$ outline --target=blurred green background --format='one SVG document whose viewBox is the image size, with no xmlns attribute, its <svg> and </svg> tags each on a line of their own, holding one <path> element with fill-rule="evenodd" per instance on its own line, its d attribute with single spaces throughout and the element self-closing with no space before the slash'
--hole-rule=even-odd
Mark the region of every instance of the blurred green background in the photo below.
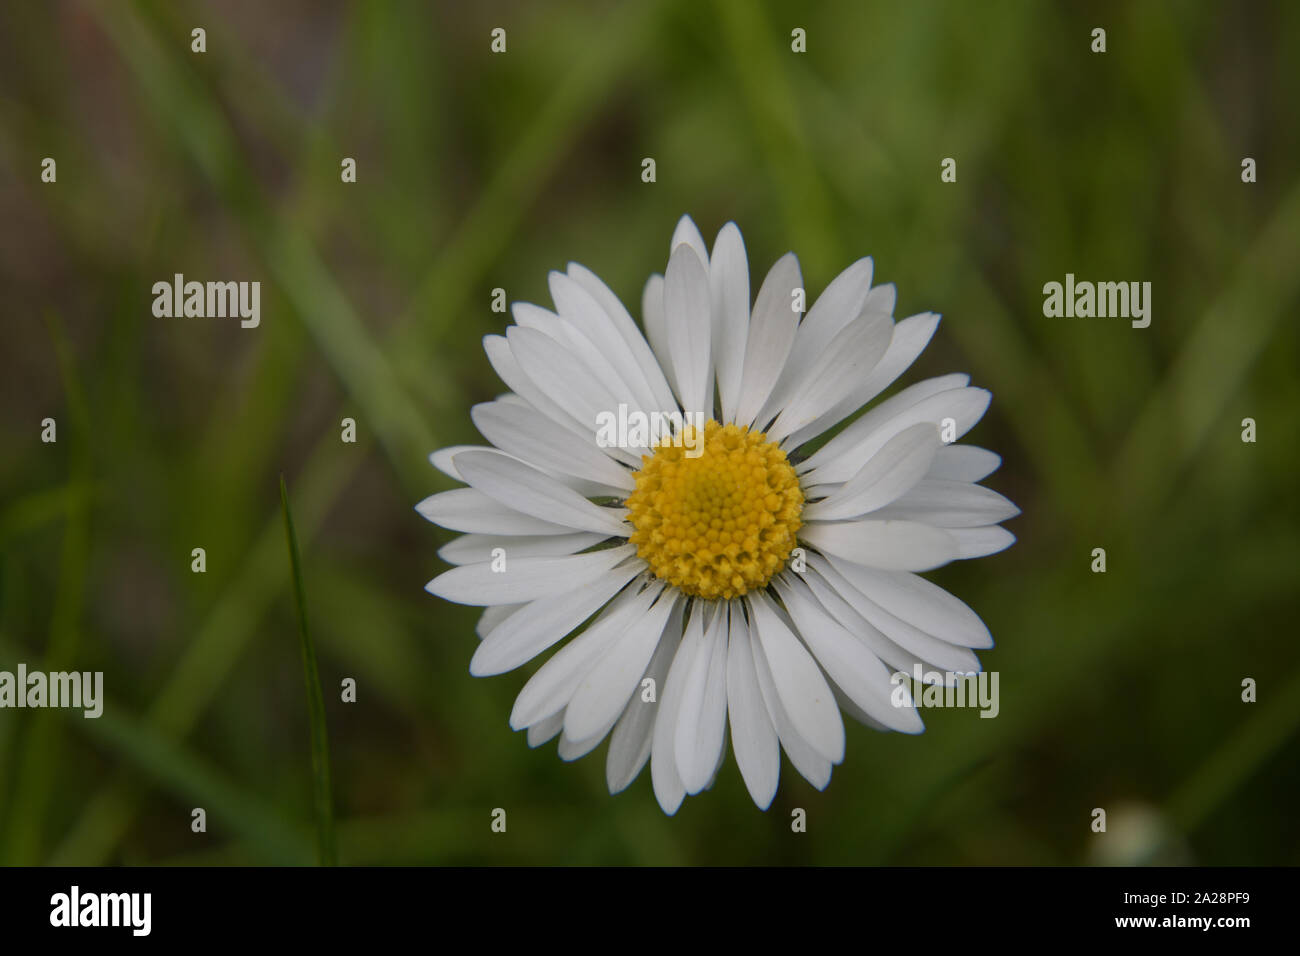
<svg viewBox="0 0 1300 956">
<path fill-rule="evenodd" d="M 277 487 L 286 474 L 303 550 L 307 603 L 325 694 L 343 863 L 723 863 L 1052 864 L 1161 861 L 1230 864 L 1300 863 L 1297 437 L 1300 257 L 1300 6 L 1287 3 L 753 3 L 76 2 L 6 3 L 0 15 L 0 261 L 4 298 L 0 393 L 0 666 L 105 671 L 106 713 L 0 710 L 0 863 L 308 863 L 314 860 L 307 711 Z M 905 379 L 964 370 L 995 399 L 971 440 L 1005 456 L 989 483 L 1023 506 L 1012 550 L 933 574 L 982 614 L 998 642 L 981 660 L 1001 675 L 1001 716 L 929 711 L 920 738 L 849 728 L 848 757 L 821 794 L 786 765 L 774 807 L 755 810 L 730 756 L 715 788 L 665 818 L 645 774 L 614 799 L 604 791 L 604 748 L 571 766 L 508 730 L 508 713 L 527 672 L 471 679 L 474 612 L 426 595 L 446 535 L 411 510 L 421 497 L 451 485 L 425 461 L 435 447 L 478 440 L 467 411 L 502 390 L 480 348 L 508 319 L 489 310 L 491 289 L 547 305 L 546 272 L 575 259 L 595 270 L 639 316 L 644 279 L 665 266 L 673 223 L 685 212 L 712 238 L 728 218 L 741 225 L 756 275 L 793 248 L 812 294 L 859 255 L 874 255 L 877 281 L 898 283 L 898 317 L 932 309 L 946 316 L 932 345 Z M 153 318 L 151 285 L 178 272 L 194 279 L 261 280 L 262 324 Z M 1081 279 L 1153 282 L 1153 323 L 1043 317 L 1041 287 L 1070 271 Z M 1093 807 L 1111 814 L 1107 835 L 1090 832 Z M 491 28 L 507 29 L 507 54 L 489 52 Z M 340 183 L 341 158 L 357 159 L 358 183 Z M 357 419 L 359 443 L 340 442 L 342 417 Z M 793 807 L 808 809 L 808 833 L 790 833 Z M 1107 548 L 1108 573 L 1090 573 L 1092 548 Z M 44 417 L 58 419 L 58 444 L 40 443 Z M 208 832 L 190 832 L 191 807 L 207 809 Z M 958 182 L 940 183 L 942 158 L 957 158 Z M 44 156 L 57 158 L 57 184 L 39 181 Z M 1107 28 L 1108 53 L 1089 52 L 1095 26 Z M 357 703 L 339 701 L 342 678 L 358 680 Z M 494 807 L 508 810 L 508 833 L 489 830 Z M 190 573 L 193 547 L 206 548 L 207 573 Z M 1240 701 L 1244 677 L 1258 680 L 1258 703 Z M 1240 182 L 1245 156 L 1258 161 L 1258 183 Z M 790 52 L 793 28 L 807 30 L 807 54 Z M 1245 416 L 1258 421 L 1258 443 L 1240 441 Z M 657 183 L 640 182 L 645 156 L 657 159 Z M 207 29 L 207 53 L 189 50 L 196 26 Z"/>
</svg>

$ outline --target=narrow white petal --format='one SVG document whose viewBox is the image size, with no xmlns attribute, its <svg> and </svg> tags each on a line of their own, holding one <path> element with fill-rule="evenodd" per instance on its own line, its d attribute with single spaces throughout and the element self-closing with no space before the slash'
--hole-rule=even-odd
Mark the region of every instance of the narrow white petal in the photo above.
<svg viewBox="0 0 1300 956">
<path fill-rule="evenodd" d="M 676 589 L 667 589 L 660 594 L 657 603 L 643 611 L 636 619 L 625 625 L 619 637 L 582 677 L 571 697 L 566 718 L 566 731 L 577 740 L 587 737 L 607 722 L 617 718 L 634 692 L 651 658 L 680 595 Z"/>
<path fill-rule="evenodd" d="M 595 504 L 558 481 L 511 457 L 493 452 L 470 451 L 458 455 L 455 460 L 456 466 L 474 488 L 519 511 L 540 519 L 563 524 L 572 529 L 625 537 L 629 532 L 625 509 L 603 507 Z"/>
<path fill-rule="evenodd" d="M 809 569 L 803 577 L 820 604 L 847 630 L 862 642 L 894 672 L 912 673 L 914 667 L 920 665 L 924 671 L 931 664 L 888 638 L 844 599 L 854 591 L 819 555 L 809 555 Z M 854 599 L 859 600 L 861 596 L 855 594 Z"/>
<path fill-rule="evenodd" d="M 820 295 L 798 328 L 795 340 L 781 377 L 759 416 L 759 426 L 770 420 L 787 404 L 812 365 L 825 351 L 837 334 L 858 316 L 870 290 L 873 265 L 871 258 L 862 258 L 837 276 Z"/>
<path fill-rule="evenodd" d="M 619 793 L 632 782 L 644 767 L 650 756 L 654 726 L 659 706 L 658 697 L 664 686 L 670 665 L 682 636 L 682 604 L 678 601 L 638 686 L 645 688 L 634 693 L 613 731 L 607 757 L 606 778 L 610 794 Z M 650 700 L 646 700 L 646 680 L 655 691 Z"/>
<path fill-rule="evenodd" d="M 979 482 L 991 474 L 1001 465 L 1001 456 L 989 450 L 969 445 L 950 444 L 944 446 L 936 456 L 926 477 L 930 478 L 960 481 Z"/>
<path fill-rule="evenodd" d="M 527 743 L 530 748 L 536 748 L 554 738 L 560 733 L 563 723 L 563 712 L 560 711 L 543 720 L 532 725 L 528 728 L 526 736 Z"/>
<path fill-rule="evenodd" d="M 492 561 L 459 566 L 443 573 L 428 583 L 425 589 L 439 597 L 457 603 L 480 606 L 531 602 L 550 594 L 561 593 L 586 586 L 635 553 L 635 546 L 629 544 L 594 552 L 568 556 L 507 559 L 505 570 L 494 569 Z"/>
<path fill-rule="evenodd" d="M 709 253 L 702 235 L 692 218 L 688 215 L 683 215 L 679 220 L 670 241 L 670 255 L 675 252 L 678 246 L 684 244 L 690 247 L 696 254 L 699 260 L 706 268 L 709 264 Z"/>
<path fill-rule="evenodd" d="M 679 394 L 678 384 L 675 375 L 668 343 L 668 332 L 664 301 L 664 277 L 656 273 L 647 280 L 642 297 L 642 313 L 647 339 L 655 355 L 657 361 L 674 395 Z"/>
<path fill-rule="evenodd" d="M 519 609 L 526 606 L 525 604 L 511 604 L 509 605 L 495 605 L 486 607 L 476 624 L 475 631 L 480 640 L 484 639 L 497 626 Z"/>
<path fill-rule="evenodd" d="M 611 359 L 589 335 L 570 319 L 531 303 L 515 302 L 510 309 L 518 327 L 540 332 L 563 346 L 582 369 L 586 377 L 592 378 L 616 400 L 637 408 L 641 407 L 641 399 L 633 385 L 622 376 Z M 611 338 L 618 338 L 606 322 L 603 327 Z M 511 333 L 507 329 L 507 339 Z"/>
<path fill-rule="evenodd" d="M 561 343 L 536 329 L 513 326 L 507 330 L 507 340 L 514 356 L 523 371 L 553 403 L 563 409 L 594 442 L 602 414 L 615 413 L 620 403 L 627 404 L 627 398 L 621 398 L 592 376 L 586 365 Z M 634 456 L 648 452 L 644 447 L 623 450 Z"/>
<path fill-rule="evenodd" d="M 906 318 L 894 324 L 890 343 L 884 355 L 868 375 L 861 379 L 837 405 L 814 421 L 795 432 L 789 437 L 789 446 L 795 447 L 821 434 L 866 405 L 887 388 L 911 365 L 928 344 L 939 324 L 940 316 L 933 313 L 925 313 Z M 877 292 L 887 287 L 881 287 L 868 295 L 868 305 Z"/>
<path fill-rule="evenodd" d="M 838 405 L 861 379 L 870 374 L 885 352 L 892 336 L 892 320 L 887 316 L 877 314 L 863 316 L 847 325 L 833 338 L 824 351 L 811 362 L 803 379 L 794 383 L 793 394 L 768 431 L 769 440 L 781 442 L 790 434 L 810 424 Z"/>
<path fill-rule="evenodd" d="M 835 586 L 837 594 L 852 607 L 859 616 L 882 635 L 920 661 L 944 671 L 959 673 L 975 673 L 981 669 L 977 656 L 969 648 L 950 643 L 923 631 L 888 611 L 866 596 L 859 584 L 863 582 L 867 569 L 831 558 L 829 568 L 819 559 L 813 561 L 810 555 L 809 565 Z M 849 627 L 850 631 L 857 633 L 855 628 Z M 822 601 L 829 609 L 831 604 Z M 888 660 L 882 653 L 877 655 Z"/>
<path fill-rule="evenodd" d="M 972 528 L 993 525 L 1018 515 L 1021 509 L 998 492 L 969 482 L 934 479 L 926 479 L 920 481 L 886 507 L 877 511 L 874 517 L 888 519 L 922 521 L 947 529 Z"/>
<path fill-rule="evenodd" d="M 951 422 L 954 440 L 958 439 L 977 423 L 989 406 L 991 395 L 986 389 L 963 387 L 939 393 L 920 401 L 872 429 L 859 431 L 859 426 L 867 415 L 850 425 L 804 463 L 803 472 L 807 474 L 809 483 L 827 483 L 847 480 L 895 434 L 915 424 L 927 422 L 942 426 L 948 418 Z"/>
<path fill-rule="evenodd" d="M 796 731 L 782 703 L 780 695 L 776 687 L 771 669 L 756 632 L 751 625 L 752 643 L 752 656 L 757 682 L 770 718 L 776 730 L 780 744 L 785 751 L 796 771 L 818 789 L 822 791 L 829 783 L 833 766 L 831 761 L 819 753 Z"/>
<path fill-rule="evenodd" d="M 749 603 L 760 645 L 770 669 L 782 705 L 796 732 L 822 756 L 837 764 L 843 759 L 845 743 L 843 724 L 832 693 L 813 658 L 790 630 L 780 619 L 770 601 L 763 592 L 752 592 Z"/>
<path fill-rule="evenodd" d="M 597 733 L 584 740 L 575 740 L 569 737 L 566 732 L 562 732 L 558 747 L 558 754 L 562 760 L 568 762 L 573 761 L 585 756 L 597 747 L 614 727 L 612 722 Z"/>
<path fill-rule="evenodd" d="M 675 755 L 675 733 L 685 677 L 689 672 L 702 643 L 702 624 L 700 612 L 696 609 L 684 629 L 684 636 L 677 648 L 666 680 L 660 691 L 659 711 L 653 731 L 651 762 L 652 783 L 656 798 L 664 812 L 670 815 L 675 814 L 685 796 L 685 790 L 677 770 Z"/>
<path fill-rule="evenodd" d="M 505 384 L 530 405 L 577 436 L 594 444 L 595 436 L 594 429 L 585 428 L 571 415 L 548 397 L 540 387 L 527 375 L 519 364 L 506 336 L 490 335 L 483 338 L 484 349 L 494 369 Z"/>
<path fill-rule="evenodd" d="M 515 535 L 552 535 L 572 533 L 575 529 L 518 512 L 474 488 L 459 488 L 429 496 L 416 505 L 417 512 L 427 520 L 449 530 L 488 534 Z"/>
<path fill-rule="evenodd" d="M 731 741 L 741 775 L 754 802 L 762 811 L 767 809 L 775 795 L 779 780 L 780 760 L 778 737 L 758 684 L 753 657 L 753 640 L 749 625 L 737 605 L 731 614 L 728 643 L 726 684 Z"/>
<path fill-rule="evenodd" d="M 559 649 L 526 683 L 516 699 L 510 719 L 513 729 L 522 729 L 567 706 L 582 679 L 591 668 L 621 637 L 625 628 L 648 609 L 663 587 L 662 582 L 639 592 L 631 588 L 624 590 L 605 607 L 587 628 Z"/>
<path fill-rule="evenodd" d="M 509 671 L 528 661 L 567 635 L 605 604 L 641 570 L 634 561 L 610 571 L 585 587 L 540 598 L 505 620 L 484 639 L 471 660 L 470 671 L 473 676 L 488 676 Z"/>
<path fill-rule="evenodd" d="M 685 412 L 692 415 L 703 413 L 711 419 L 713 406 L 711 390 L 711 338 L 710 295 L 706 268 L 689 244 L 683 244 L 676 247 L 669 262 L 665 278 L 664 299 L 669 352 L 678 388 L 678 398 Z"/>
<path fill-rule="evenodd" d="M 987 648 L 993 646 L 992 636 L 981 618 L 962 600 L 930 581 L 915 574 L 904 572 L 891 572 L 862 569 L 854 574 L 853 585 L 873 602 L 885 610 L 919 629 L 944 641 L 972 648 Z"/>
<path fill-rule="evenodd" d="M 607 539 L 604 535 L 585 532 L 554 535 L 519 536 L 471 534 L 462 535 L 454 539 L 438 551 L 438 556 L 449 564 L 462 565 L 492 561 L 497 548 L 503 550 L 507 563 L 513 558 L 540 557 L 556 557 L 575 554 Z"/>
<path fill-rule="evenodd" d="M 581 441 L 575 441 L 572 433 L 530 406 L 496 402 L 477 404 L 471 410 L 471 417 L 479 431 L 496 447 L 544 471 L 555 472 L 587 480 L 606 489 L 609 494 L 631 491 L 636 486 L 630 472 L 597 447 Z"/>
<path fill-rule="evenodd" d="M 734 222 L 728 222 L 717 235 L 709 265 L 709 274 L 714 324 L 711 347 L 714 358 L 719 397 L 724 421 L 734 420 L 739 400 L 750 315 L 749 273 L 746 252 L 740 231 Z"/>
<path fill-rule="evenodd" d="M 443 448 L 433 452 L 429 456 L 430 463 L 440 472 L 458 481 L 464 480 L 455 469 L 452 460 L 454 455 L 462 451 L 475 450 L 483 450 L 486 446 L 464 445 L 457 445 Z"/>
<path fill-rule="evenodd" d="M 893 686 L 890 681 L 890 672 L 876 655 L 837 622 L 817 600 L 804 582 L 794 575 L 792 580 L 777 578 L 776 587 L 801 636 L 831 680 L 865 713 L 886 726 L 904 733 L 918 733 L 925 729 L 914 709 L 895 707 L 892 700 Z"/>
<path fill-rule="evenodd" d="M 579 264 L 570 262 L 568 266 L 568 274 L 590 294 L 610 317 L 628 345 L 653 395 L 652 408 L 665 412 L 673 410 L 676 406 L 671 387 L 666 379 L 660 362 L 628 311 L 609 287 L 592 272 Z"/>
<path fill-rule="evenodd" d="M 596 299 L 578 282 L 566 274 L 554 271 L 549 274 L 549 286 L 559 315 L 572 323 L 590 340 L 631 390 L 632 398 L 636 405 L 646 411 L 658 409 L 655 396 L 636 356 L 615 322 Z"/>
<path fill-rule="evenodd" d="M 798 466 L 796 470 L 801 474 L 805 474 L 825 463 L 924 399 L 940 393 L 964 387 L 969 384 L 969 375 L 955 373 L 921 381 L 902 389 L 896 394 L 868 409 L 823 447 Z M 815 479 L 822 483 L 830 483 L 820 479 Z"/>
<path fill-rule="evenodd" d="M 919 482 L 942 445 L 937 427 L 929 423 L 919 423 L 900 432 L 892 438 L 851 478 L 832 495 L 804 507 L 803 516 L 804 521 L 826 521 L 856 517 L 888 505 Z"/>
<path fill-rule="evenodd" d="M 1011 546 L 1016 540 L 1014 534 L 998 526 L 989 527 L 961 528 L 948 529 L 948 533 L 956 540 L 958 547 L 957 559 L 965 559 L 988 556 L 999 552 Z"/>
<path fill-rule="evenodd" d="M 959 557 L 959 548 L 950 531 L 911 521 L 881 521 L 866 519 L 830 523 L 814 522 L 804 526 L 798 536 L 822 552 L 859 564 L 888 570 L 924 571 L 939 567 Z"/>
<path fill-rule="evenodd" d="M 713 777 L 724 743 L 726 716 L 726 648 L 728 629 L 728 615 L 725 608 L 720 608 L 714 615 L 705 634 L 703 645 L 688 673 L 678 714 L 674 746 L 679 773 L 687 794 L 694 794 L 704 790 Z"/>
<path fill-rule="evenodd" d="M 896 305 L 897 295 L 896 288 L 893 282 L 871 288 L 861 307 L 861 312 L 880 312 L 887 315 L 892 315 Z"/>
<path fill-rule="evenodd" d="M 783 370 L 797 331 L 799 315 L 793 308 L 793 291 L 803 286 L 797 257 L 792 253 L 788 253 L 773 265 L 763 282 L 755 302 L 746 345 L 741 388 L 736 414 L 736 423 L 751 426 L 769 397 Z"/>
</svg>

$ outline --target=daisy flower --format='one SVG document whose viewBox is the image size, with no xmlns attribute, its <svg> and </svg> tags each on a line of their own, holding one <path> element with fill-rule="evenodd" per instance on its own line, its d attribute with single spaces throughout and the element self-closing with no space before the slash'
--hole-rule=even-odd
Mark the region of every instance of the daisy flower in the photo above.
<svg viewBox="0 0 1300 956">
<path fill-rule="evenodd" d="M 435 467 L 468 486 L 432 495 L 416 507 L 427 520 L 463 534 L 438 552 L 454 568 L 431 580 L 426 590 L 448 601 L 485 607 L 469 672 L 482 677 L 512 670 L 563 643 L 524 684 L 509 720 L 535 747 L 557 736 L 560 758 L 576 760 L 608 738 L 607 781 L 612 794 L 628 787 L 649 761 L 655 797 L 667 814 L 712 783 L 724 762 L 727 737 L 753 802 L 766 810 L 777 790 L 782 749 L 795 769 L 820 790 L 846 752 L 842 712 L 876 729 L 916 733 L 924 728 L 901 672 L 978 673 L 976 650 L 993 645 L 988 629 L 966 604 L 916 573 L 1000 551 L 1015 539 L 998 524 L 1019 512 L 1006 498 L 977 484 L 1001 464 L 998 454 L 955 442 L 982 418 L 992 396 L 959 373 L 920 381 L 874 405 L 807 456 L 799 450 L 870 403 L 911 365 L 935 332 L 940 316 L 927 312 L 895 322 L 893 285 L 872 286 L 872 259 L 860 259 L 833 280 L 801 319 L 802 281 L 797 258 L 788 253 L 771 267 L 752 302 L 746 251 L 735 223 L 724 225 L 710 252 L 694 223 L 684 216 L 673 234 L 665 274 L 651 276 L 642 295 L 643 334 L 615 293 L 581 264 L 549 275 L 554 310 L 517 302 L 513 327 L 483 340 L 488 358 L 510 391 L 472 409 L 473 421 L 489 445 L 448 447 L 430 456 Z M 616 412 L 631 422 L 667 415 L 668 432 L 628 428 L 621 444 L 602 439 L 602 428 Z"/>
</svg>

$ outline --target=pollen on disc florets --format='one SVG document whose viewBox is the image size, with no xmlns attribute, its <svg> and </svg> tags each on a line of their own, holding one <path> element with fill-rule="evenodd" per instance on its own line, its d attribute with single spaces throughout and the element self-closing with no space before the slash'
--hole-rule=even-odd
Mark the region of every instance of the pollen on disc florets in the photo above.
<svg viewBox="0 0 1300 956">
<path fill-rule="evenodd" d="M 636 488 L 626 502 L 634 532 L 628 537 L 656 576 L 690 595 L 708 599 L 730 599 L 764 586 L 784 565 L 795 545 L 804 498 L 796 475 L 784 452 L 761 432 L 752 432 L 746 427 L 709 421 L 705 424 L 702 451 L 693 458 L 690 453 L 700 447 L 694 426 L 686 426 L 683 433 L 659 444 L 651 455 L 642 456 L 642 467 L 634 476 Z"/>
</svg>

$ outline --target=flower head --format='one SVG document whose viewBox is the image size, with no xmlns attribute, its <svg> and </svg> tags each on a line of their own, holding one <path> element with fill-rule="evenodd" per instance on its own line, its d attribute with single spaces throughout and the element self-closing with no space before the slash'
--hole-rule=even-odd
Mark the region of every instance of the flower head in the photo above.
<svg viewBox="0 0 1300 956">
<path fill-rule="evenodd" d="M 606 775 L 611 792 L 621 791 L 650 762 L 655 795 L 666 813 L 711 784 L 722 764 L 727 729 L 741 774 L 756 805 L 767 808 L 777 789 L 781 749 L 809 782 L 824 788 L 846 747 L 841 711 L 880 730 L 922 731 L 914 700 L 891 674 L 922 667 L 955 675 L 979 671 L 975 650 L 993 645 L 987 627 L 963 602 L 915 573 L 1004 549 L 1015 539 L 998 524 L 1019 512 L 1006 498 L 977 484 L 1001 464 L 997 454 L 957 442 L 987 410 L 991 395 L 957 374 L 921 381 L 874 405 L 805 458 L 798 451 L 869 404 L 906 370 L 929 342 L 940 318 L 928 312 L 895 322 L 893 286 L 872 286 L 872 260 L 860 259 L 835 279 L 800 320 L 801 275 L 793 253 L 775 262 L 751 303 L 748 263 L 739 229 L 726 224 L 710 252 L 692 221 L 684 216 L 673 235 L 666 275 L 650 277 L 642 300 L 644 335 L 620 301 L 593 273 L 576 264 L 549 277 L 555 311 L 519 302 L 506 335 L 485 338 L 486 353 L 510 392 L 471 411 L 489 446 L 446 448 L 430 456 L 434 465 L 468 487 L 432 495 L 417 507 L 427 519 L 462 534 L 439 552 L 454 568 L 431 581 L 427 590 L 449 601 L 485 607 L 471 674 L 506 673 L 564 642 L 524 685 L 510 719 L 534 747 L 558 735 L 561 758 L 575 760 L 610 737 Z"/>
</svg>

